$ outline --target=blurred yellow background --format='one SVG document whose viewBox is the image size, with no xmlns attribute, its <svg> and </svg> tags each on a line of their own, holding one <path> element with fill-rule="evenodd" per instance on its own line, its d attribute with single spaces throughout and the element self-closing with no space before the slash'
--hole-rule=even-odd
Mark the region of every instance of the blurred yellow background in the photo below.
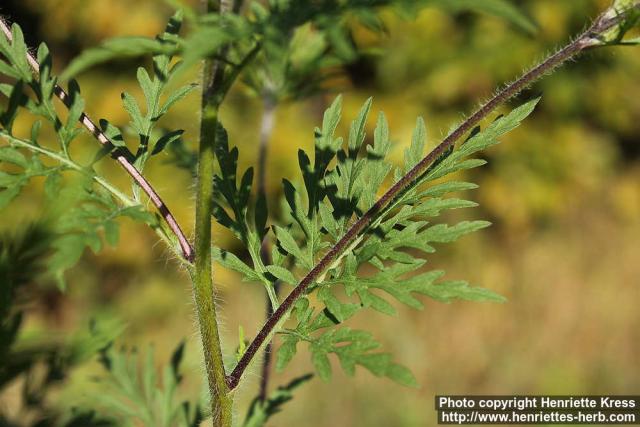
<svg viewBox="0 0 640 427">
<path fill-rule="evenodd" d="M 536 85 L 528 94 L 544 94 L 536 113 L 485 155 L 490 165 L 465 176 L 481 187 L 465 196 L 482 206 L 456 214 L 456 218 L 491 220 L 494 226 L 442 248 L 428 260 L 432 268 L 445 268 L 450 279 L 465 279 L 503 294 L 510 300 L 503 305 L 457 302 L 449 305 L 428 301 L 422 313 L 400 306 L 397 319 L 367 311 L 356 317 L 351 325 L 371 330 L 389 352 L 414 372 L 422 387 L 410 390 L 360 370 L 353 381 L 336 368 L 331 384 L 315 379 L 300 389 L 270 426 L 435 426 L 434 394 L 637 394 L 640 389 L 640 316 L 637 309 L 640 288 L 640 49 L 620 47 L 589 53 Z M 332 91 L 344 93 L 343 136 L 365 98 L 374 95 L 374 111 L 383 110 L 388 115 L 394 146 L 391 156 L 399 162 L 418 115 L 425 117 L 432 147 L 455 122 L 500 86 L 580 30 L 610 2 L 586 0 L 525 0 L 516 2 L 540 25 L 537 35 L 526 35 L 498 18 L 472 14 L 452 15 L 434 7 L 425 9 L 415 21 L 403 21 L 390 12 L 383 15 L 390 34 L 381 38 L 361 29 L 354 35 L 360 46 L 382 48 L 381 54 L 358 61 Z M 152 231 L 128 221 L 122 225 L 121 244 L 98 255 L 88 253 L 69 275 L 69 291 L 62 295 L 52 288 L 46 299 L 30 308 L 27 332 L 67 333 L 85 327 L 91 316 L 120 319 L 128 325 L 121 341 L 143 347 L 152 342 L 163 361 L 183 337 L 188 339 L 184 396 L 197 396 L 204 380 L 187 276 L 178 270 Z M 57 70 L 81 49 L 116 35 L 154 35 L 162 29 L 170 11 L 162 2 L 149 0 L 26 0 L 10 2 L 0 10 L 31 31 L 31 44 L 42 39 L 50 45 Z M 281 178 L 297 179 L 296 149 L 313 147 L 313 130 L 334 93 L 280 106 L 270 149 L 268 189 L 272 200 L 279 198 Z M 264 297 L 261 287 L 240 282 L 235 275 L 218 269 L 215 273 L 227 352 L 236 350 L 238 324 L 252 337 L 263 321 Z M 98 68 L 79 77 L 89 114 L 123 126 L 128 120 L 119 100 L 123 89 L 140 96 L 135 80 L 135 61 Z M 223 121 L 230 134 L 230 144 L 239 146 L 243 166 L 255 164 L 261 105 L 239 86 L 223 109 Z M 160 159 L 149 167 L 148 176 L 189 231 L 193 230 L 192 177 Z M 36 183 L 3 213 L 0 229 L 10 230 L 39 217 L 42 208 L 41 183 Z M 92 400 L 89 384 L 101 370 L 96 362 L 75 372 L 56 398 L 62 406 Z M 197 136 L 199 98 L 192 93 L 162 125 L 185 128 L 187 144 L 194 145 Z M 301 350 L 285 374 L 273 376 L 272 387 L 312 370 L 306 350 Z M 259 383 L 257 364 L 238 393 L 237 410 L 242 416 Z M 99 167 L 126 190 L 128 181 L 116 167 L 103 161 Z M 216 242 L 223 247 L 237 247 L 227 232 L 216 229 Z M 10 405 L 12 396 L 3 396 L 0 405 Z M 87 136 L 83 143 L 96 144 Z"/>
</svg>

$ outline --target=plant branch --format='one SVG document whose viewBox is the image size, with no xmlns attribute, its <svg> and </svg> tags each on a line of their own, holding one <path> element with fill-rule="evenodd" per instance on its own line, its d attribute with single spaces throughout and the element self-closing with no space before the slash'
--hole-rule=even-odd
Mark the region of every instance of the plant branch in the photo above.
<svg viewBox="0 0 640 427">
<path fill-rule="evenodd" d="M 519 78 L 502 89 L 465 120 L 434 149 L 382 195 L 370 209 L 354 222 L 343 236 L 304 277 L 269 318 L 248 347 L 233 371 L 227 378 L 228 387 L 233 390 L 238 384 L 243 374 L 253 359 L 276 329 L 299 298 L 303 296 L 309 287 L 352 245 L 393 201 L 415 185 L 416 181 L 431 165 L 463 136 L 500 105 L 513 97 L 542 77 L 586 49 L 602 45 L 599 36 L 623 22 L 627 13 L 619 13 L 614 16 L 604 14 L 599 17 L 591 27 L 576 39 L 525 73 Z M 634 6 L 633 10 L 637 11 L 640 6 Z"/>
<path fill-rule="evenodd" d="M 177 239 L 181 249 L 183 257 L 189 262 L 193 262 L 194 256 L 194 252 L 189 242 L 175 218 L 167 206 L 155 190 L 139 171 L 133 164 L 133 155 L 124 147 L 116 147 L 87 114 L 83 112 L 80 117 L 79 121 L 103 146 L 116 148 L 111 151 L 111 157 L 117 161 L 148 196 L 161 214 L 171 231 Z M 67 108 L 71 108 L 71 99 L 61 86 L 56 85 L 54 89 L 54 93 Z M 40 66 L 37 60 L 31 53 L 27 52 L 27 60 L 34 74 L 39 77 L 40 70 Z M 5 37 L 12 43 L 12 34 L 10 28 L 4 20 L 0 17 L 0 27 Z"/>
</svg>

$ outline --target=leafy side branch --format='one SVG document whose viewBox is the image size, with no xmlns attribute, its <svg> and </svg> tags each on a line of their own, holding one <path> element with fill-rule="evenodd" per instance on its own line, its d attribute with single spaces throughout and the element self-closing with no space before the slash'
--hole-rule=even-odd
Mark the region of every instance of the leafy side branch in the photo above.
<svg viewBox="0 0 640 427">
<path fill-rule="evenodd" d="M 485 131 L 471 138 L 453 152 L 455 143 L 500 105 L 513 97 L 542 77 L 586 49 L 619 42 L 623 33 L 622 27 L 632 19 L 636 20 L 640 5 L 635 4 L 623 10 L 610 10 L 599 17 L 591 27 L 577 38 L 505 87 L 463 122 L 426 156 L 408 167 L 390 188 L 357 219 L 319 260 L 311 265 L 309 270 L 269 318 L 245 351 L 235 368 L 227 378 L 228 387 L 234 390 L 254 357 L 279 328 L 290 311 L 309 290 L 321 283 L 327 271 L 338 266 L 337 262 L 354 250 L 368 230 L 379 226 L 384 217 L 421 183 L 443 176 L 439 170 L 449 167 L 456 170 L 475 166 L 463 163 L 457 168 L 451 164 L 470 154 L 496 142 L 497 137 L 513 128 L 531 112 L 535 103 L 529 103 L 515 110 L 509 115 L 498 120 Z M 287 252 L 305 257 L 281 229 L 278 239 Z M 332 143 L 331 135 L 339 117 L 327 127 L 323 126 L 321 137 L 328 138 L 328 144 Z M 313 360 L 321 374 L 327 369 L 327 363 L 322 358 Z M 349 142 L 349 153 L 357 153 L 358 147 Z M 309 197 L 310 210 L 314 209 L 311 205 L 317 202 L 310 192 Z M 332 119 L 331 108 L 325 115 L 325 122 Z M 316 147 L 316 160 L 322 154 Z M 340 309 L 330 312 L 335 316 Z M 295 343 L 291 351 L 295 352 Z M 283 276 L 289 277 L 280 271 Z"/>
<path fill-rule="evenodd" d="M 111 155 L 125 170 L 133 180 L 148 196 L 163 217 L 170 231 L 175 237 L 182 251 L 182 255 L 187 261 L 192 262 L 194 257 L 193 249 L 175 218 L 164 202 L 152 186 L 134 165 L 133 155 L 125 147 L 109 138 L 94 122 L 85 112 L 79 110 L 77 119 L 103 146 L 112 150 Z M 7 41 L 12 44 L 12 48 L 16 53 L 21 54 L 22 58 L 13 58 L 14 61 L 26 61 L 32 72 L 41 79 L 41 67 L 38 61 L 26 48 L 21 30 L 16 26 L 10 29 L 4 19 L 0 18 L 0 28 Z M 75 108 L 74 101 L 77 97 L 75 93 L 69 94 L 54 82 L 52 89 L 54 93 L 70 111 Z M 49 61 L 48 52 L 42 54 L 41 60 Z M 51 70 L 47 69 L 47 78 Z"/>
</svg>

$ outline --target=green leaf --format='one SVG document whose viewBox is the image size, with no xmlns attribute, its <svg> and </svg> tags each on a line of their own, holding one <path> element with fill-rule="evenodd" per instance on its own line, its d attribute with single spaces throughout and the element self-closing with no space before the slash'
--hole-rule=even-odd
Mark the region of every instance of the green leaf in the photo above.
<svg viewBox="0 0 640 427">
<path fill-rule="evenodd" d="M 20 175 L 7 173 L 6 172 L 0 171 L 0 187 L 12 187 L 23 180 L 23 179 Z"/>
<path fill-rule="evenodd" d="M 0 209 L 4 209 L 8 205 L 10 204 L 12 200 L 20 194 L 21 187 L 13 186 L 1 191 L 0 192 Z"/>
<path fill-rule="evenodd" d="M 176 70 L 176 75 L 195 65 L 200 61 L 217 53 L 221 47 L 230 43 L 248 39 L 255 34 L 254 27 L 249 24 L 245 18 L 231 14 L 211 14 L 203 17 L 201 25 L 194 29 L 186 39 L 181 44 L 182 61 Z"/>
<path fill-rule="evenodd" d="M 428 228 L 424 234 L 424 238 L 431 242 L 436 242 L 443 243 L 455 241 L 462 236 L 487 227 L 491 225 L 491 223 L 486 221 L 464 221 L 453 226 L 449 226 L 445 224 L 438 224 Z"/>
<path fill-rule="evenodd" d="M 20 26 L 14 23 L 11 27 L 12 37 L 12 42 L 10 47 L 4 52 L 9 58 L 19 72 L 22 80 L 26 82 L 29 82 L 33 80 L 33 73 L 27 61 L 27 55 L 28 49 L 25 43 L 24 36 Z M 2 37 L 4 43 L 6 43 L 6 38 Z"/>
<path fill-rule="evenodd" d="M 319 206 L 319 211 L 321 223 L 325 230 L 330 234 L 332 238 L 336 241 L 341 237 L 340 230 L 340 224 L 336 221 L 335 217 L 334 212 L 326 203 L 321 203 Z"/>
<path fill-rule="evenodd" d="M 396 364 L 388 353 L 381 353 L 376 351 L 381 345 L 373 339 L 371 334 L 365 331 L 355 330 L 348 328 L 343 328 L 335 330 L 331 330 L 316 338 L 307 335 L 306 340 L 310 342 L 311 360 L 320 378 L 327 382 L 331 377 L 332 373 L 331 364 L 328 355 L 333 353 L 337 356 L 341 366 L 347 375 L 353 376 L 357 365 L 361 366 L 376 376 L 387 376 L 394 380 L 407 385 L 415 385 L 415 380 L 412 375 L 407 369 Z M 291 342 L 297 338 L 293 335 L 288 335 L 289 339 L 288 346 L 292 346 Z M 297 335 L 304 335 L 304 330 L 297 329 Z"/>
<path fill-rule="evenodd" d="M 350 153 L 357 153 L 364 141 L 366 136 L 365 129 L 366 123 L 372 104 L 372 98 L 368 98 L 361 109 L 355 121 L 352 122 L 349 133 L 348 148 Z"/>
<path fill-rule="evenodd" d="M 300 248 L 293 237 L 291 236 L 290 232 L 283 228 L 276 225 L 274 228 L 278 243 L 285 251 L 293 256 L 299 264 L 305 268 L 309 269 L 313 267 L 312 262 Z"/>
<path fill-rule="evenodd" d="M 49 270 L 53 272 L 61 289 L 66 289 L 66 283 L 64 279 L 64 272 L 68 269 L 72 267 L 78 262 L 84 251 L 87 241 L 85 236 L 74 234 L 68 234 L 61 237 L 55 241 L 53 246 L 55 250 L 54 254 L 50 259 L 48 263 Z"/>
<path fill-rule="evenodd" d="M 369 98 L 362 107 L 356 119 L 351 123 L 346 153 L 340 149 L 337 153 L 337 163 L 334 171 L 326 174 L 325 181 L 325 189 L 333 207 L 333 216 L 338 221 L 337 234 L 342 234 L 346 224 L 357 210 L 357 200 L 365 190 L 367 183 L 360 179 L 366 167 L 366 161 L 357 157 L 366 136 L 365 129 L 366 123 L 373 99 Z"/>
<path fill-rule="evenodd" d="M 468 190 L 477 189 L 479 186 L 473 183 L 454 181 L 449 181 L 443 183 L 432 186 L 421 192 L 420 196 L 421 198 L 434 197 L 439 197 L 444 195 L 448 193 L 464 191 Z"/>
<path fill-rule="evenodd" d="M 364 174 L 365 190 L 363 193 L 364 209 L 368 209 L 374 204 L 377 199 L 377 191 L 383 183 L 385 178 L 393 167 L 384 161 L 390 150 L 391 146 L 388 124 L 387 120 L 383 113 L 380 112 L 374 134 L 374 145 L 367 147 L 367 163 Z"/>
<path fill-rule="evenodd" d="M 329 108 L 325 111 L 323 119 L 322 129 L 316 132 L 316 146 L 318 151 L 328 150 L 334 153 L 336 152 L 341 144 L 341 140 L 335 140 L 334 135 L 341 117 L 342 103 L 342 96 L 337 96 Z"/>
<path fill-rule="evenodd" d="M 46 178 L 44 188 L 45 194 L 50 201 L 56 200 L 59 194 L 62 179 L 62 175 L 57 171 L 49 174 Z"/>
<path fill-rule="evenodd" d="M 158 113 L 159 116 L 162 116 L 167 113 L 170 108 L 175 104 L 187 96 L 199 86 L 196 84 L 191 84 L 182 87 L 177 90 L 171 94 L 167 100 Z"/>
<path fill-rule="evenodd" d="M 108 221 L 104 223 L 105 239 L 109 245 L 113 246 L 117 246 L 119 239 L 119 227 L 117 222 L 112 221 Z"/>
<path fill-rule="evenodd" d="M 143 117 L 137 102 L 133 96 L 127 92 L 123 92 L 121 96 L 124 108 L 128 113 L 131 119 L 131 124 L 136 133 L 140 135 L 146 135 L 147 130 L 144 125 L 144 117 Z"/>
<path fill-rule="evenodd" d="M 455 299 L 471 301 L 505 302 L 506 300 L 503 296 L 499 295 L 492 291 L 483 288 L 471 287 L 466 281 L 447 281 L 436 284 L 424 286 L 420 289 L 420 293 L 424 294 L 435 300 L 446 302 L 450 302 Z"/>
<path fill-rule="evenodd" d="M 69 95 L 71 102 L 71 107 L 69 107 L 69 114 L 67 120 L 67 128 L 71 129 L 77 126 L 84 109 L 85 104 L 83 100 L 80 95 L 80 89 L 77 82 L 74 80 L 69 81 Z"/>
<path fill-rule="evenodd" d="M 76 76 L 90 68 L 115 59 L 132 58 L 154 54 L 167 54 L 176 52 L 176 47 L 166 44 L 156 39 L 141 37 L 134 37 L 129 36 L 109 39 L 100 46 L 86 50 L 80 55 L 74 59 L 60 75 L 60 79 L 64 81 Z"/>
<path fill-rule="evenodd" d="M 130 218 L 136 221 L 150 225 L 154 225 L 157 221 L 155 215 L 147 210 L 143 207 L 139 205 L 135 206 L 132 206 L 121 209 L 118 212 L 119 216 L 125 216 Z"/>
<path fill-rule="evenodd" d="M 296 188 L 292 183 L 285 179 L 283 179 L 283 188 L 286 200 L 290 208 L 290 214 L 300 227 L 305 236 L 310 236 L 312 225 L 312 221 L 308 218 L 307 213 L 303 207 L 303 205 L 299 191 Z"/>
<path fill-rule="evenodd" d="M 31 142 L 33 145 L 37 145 L 42 125 L 42 121 L 38 120 L 36 120 L 33 124 L 31 129 L 31 133 L 30 138 L 31 136 Z"/>
<path fill-rule="evenodd" d="M 11 133 L 16 116 L 19 108 L 27 104 L 27 99 L 23 92 L 24 85 L 21 80 L 12 85 L 3 86 L 3 91 L 6 97 L 7 93 L 6 89 L 9 89 L 8 96 L 8 104 L 4 112 L 0 116 L 0 123 L 5 130 L 9 133 Z"/>
<path fill-rule="evenodd" d="M 285 335 L 279 348 L 276 363 L 276 370 L 281 373 L 284 369 L 294 357 L 297 351 L 297 346 L 298 340 L 294 337 L 289 335 Z"/>
<path fill-rule="evenodd" d="M 312 345 L 311 348 L 312 358 L 312 362 L 320 378 L 324 381 L 328 381 L 331 379 L 332 371 L 331 365 L 326 353 L 323 349 Z"/>
<path fill-rule="evenodd" d="M 161 109 L 161 98 L 168 85 L 175 74 L 175 70 L 170 65 L 174 54 L 178 52 L 180 39 L 176 35 L 180 28 L 183 16 L 179 12 L 170 19 L 164 33 L 151 42 L 141 42 L 140 46 L 132 48 L 133 54 L 153 54 L 153 61 L 152 74 L 143 67 L 138 67 L 136 77 L 145 99 L 146 110 L 143 115 L 140 103 L 128 92 L 122 93 L 123 106 L 129 115 L 131 128 L 138 134 L 139 142 L 135 155 L 134 167 L 143 170 L 150 156 L 160 153 L 170 144 L 178 141 L 182 134 L 182 130 L 165 131 L 156 141 L 153 131 L 159 119 L 168 112 L 169 108 L 185 96 L 193 89 L 194 85 L 185 86 L 170 94 L 167 102 Z M 124 140 L 120 131 L 109 125 L 107 121 L 103 120 L 101 125 L 107 135 L 112 141 L 115 146 L 125 147 Z M 110 41 L 93 54 L 113 54 L 117 56 L 117 49 L 107 53 L 104 46 L 119 47 L 117 41 Z M 135 199 L 139 198 L 140 188 L 134 184 L 133 189 Z M 155 47 L 146 52 L 144 50 L 145 43 Z M 142 46 L 142 51 L 135 50 Z"/>
<path fill-rule="evenodd" d="M 421 182 L 431 181 L 442 177 L 454 172 L 477 167 L 485 164 L 485 160 L 472 159 L 462 160 L 467 157 L 498 143 L 498 138 L 504 134 L 516 128 L 534 109 L 541 98 L 536 98 L 511 111 L 508 115 L 499 118 L 488 127 L 466 141 L 442 160 L 430 168 L 428 172 L 423 175 Z"/>
<path fill-rule="evenodd" d="M 12 145 L 0 147 L 0 165 L 2 162 L 11 164 L 19 170 L 9 173 L 0 170 L 0 210 L 5 207 L 19 195 L 21 191 L 30 181 L 34 177 L 44 176 L 45 177 L 54 172 L 57 168 L 49 168 L 44 166 L 36 154 L 27 157 L 15 147 L 21 147 L 24 145 L 16 145 L 18 142 L 30 147 L 30 143 L 12 136 L 4 130 L 0 129 L 0 135 Z"/>
<path fill-rule="evenodd" d="M 401 365 L 395 364 L 390 364 L 385 372 L 386 376 L 395 382 L 402 385 L 409 387 L 418 387 L 418 383 L 415 377 L 411 371 L 407 368 Z"/>
<path fill-rule="evenodd" d="M 157 223 L 156 217 L 140 206 L 132 206 L 122 207 L 101 187 L 96 186 L 92 176 L 84 175 L 78 180 L 71 180 L 60 190 L 58 184 L 60 178 L 57 170 L 50 171 L 45 169 L 42 173 L 54 175 L 47 184 L 47 192 L 50 198 L 49 213 L 52 225 L 57 236 L 52 245 L 54 252 L 48 263 L 49 271 L 57 280 L 60 287 L 65 288 L 64 273 L 78 262 L 88 246 L 95 254 L 103 249 L 103 240 L 114 246 L 118 241 L 118 219 L 124 216 L 153 225 Z"/>
<path fill-rule="evenodd" d="M 112 144 L 117 147 L 126 147 L 125 141 L 121 131 L 115 126 L 110 123 L 105 119 L 101 119 L 100 124 L 101 128 L 104 133 L 109 139 Z"/>
<path fill-rule="evenodd" d="M 269 230 L 267 227 L 268 213 L 268 209 L 266 197 L 266 194 L 259 192 L 256 201 L 254 216 L 254 226 L 259 240 L 262 241 L 267 234 Z"/>
<path fill-rule="evenodd" d="M 169 362 L 164 365 L 158 374 L 153 348 L 148 347 L 145 357 L 140 358 L 135 350 L 116 349 L 112 345 L 102 351 L 101 361 L 108 375 L 99 378 L 99 388 L 101 392 L 91 397 L 102 407 L 107 409 L 110 415 L 123 422 L 139 424 L 144 426 L 173 427 L 193 427 L 203 421 L 204 415 L 197 407 L 191 411 L 191 402 L 178 400 L 177 395 L 177 388 L 182 378 L 179 370 L 184 351 L 184 343 L 181 343 L 174 352 Z"/>
<path fill-rule="evenodd" d="M 282 410 L 283 405 L 293 399 L 293 392 L 299 387 L 313 378 L 313 375 L 308 374 L 303 376 L 296 378 L 286 385 L 278 387 L 275 391 L 270 394 L 266 400 L 263 400 L 261 396 L 256 397 L 253 401 L 250 407 L 244 422 L 243 427 L 263 427 L 269 419 Z"/>
<path fill-rule="evenodd" d="M 285 283 L 292 285 L 297 285 L 298 281 L 292 273 L 287 269 L 274 265 L 266 266 L 267 271 L 274 276 L 279 280 Z"/>
<path fill-rule="evenodd" d="M 78 123 L 83 113 L 85 106 L 84 101 L 80 94 L 80 90 L 78 84 L 73 79 L 69 83 L 69 104 L 70 102 L 69 112 L 66 123 L 58 132 L 60 140 L 64 153 L 68 158 L 68 148 L 70 144 L 82 131 Z"/>
<path fill-rule="evenodd" d="M 429 3 L 438 5 L 443 8 L 455 11 L 462 10 L 471 10 L 477 12 L 486 13 L 504 19 L 509 22 L 528 33 L 535 34 L 538 30 L 534 22 L 519 9 L 507 0 L 429 0 Z"/>
<path fill-rule="evenodd" d="M 20 166 L 26 169 L 29 167 L 29 163 L 26 157 L 17 150 L 11 147 L 0 147 L 0 162 L 5 162 Z"/>
<path fill-rule="evenodd" d="M 404 173 L 406 173 L 421 161 L 424 155 L 424 151 L 426 144 L 426 127 L 423 118 L 418 118 L 414 132 L 411 145 L 405 152 L 405 156 Z"/>
<path fill-rule="evenodd" d="M 172 131 L 166 133 L 160 138 L 158 140 L 155 144 L 153 150 L 151 154 L 156 155 L 163 151 L 167 146 L 177 141 L 181 138 L 184 133 L 184 130 L 179 129 Z"/>
<path fill-rule="evenodd" d="M 392 219 L 385 223 L 395 225 L 411 219 L 415 220 L 436 217 L 446 210 L 469 208 L 478 206 L 477 203 L 461 199 L 453 198 L 445 198 L 434 197 L 425 199 L 420 203 L 417 202 L 415 206 L 408 207 L 406 206 L 397 213 Z M 415 200 L 420 200 L 417 196 Z"/>
<path fill-rule="evenodd" d="M 262 281 L 262 277 L 250 267 L 239 259 L 239 258 L 232 253 L 219 248 L 213 247 L 212 250 L 212 258 L 217 262 L 227 268 L 242 274 L 245 281 Z"/>
<path fill-rule="evenodd" d="M 218 162 L 220 172 L 214 176 L 214 205 L 213 214 L 218 223 L 231 230 L 247 249 L 256 268 L 261 268 L 261 258 L 260 251 L 264 229 L 256 230 L 249 221 L 248 216 L 253 178 L 253 168 L 246 169 L 238 184 L 238 147 L 230 148 L 228 144 L 228 136 L 226 130 L 220 125 L 217 131 L 216 158 Z M 266 206 L 262 205 L 259 209 L 266 210 Z M 268 215 L 264 211 L 262 215 Z"/>
<path fill-rule="evenodd" d="M 353 304 L 343 303 L 337 299 L 327 286 L 323 286 L 318 293 L 318 297 L 326 306 L 329 313 L 335 317 L 336 323 L 341 323 L 353 316 L 360 308 L 357 304 Z"/>
<path fill-rule="evenodd" d="M 0 61 L 0 74 L 2 74 L 8 77 L 15 79 L 19 79 L 20 77 L 20 73 L 5 62 L 1 60 Z"/>
<path fill-rule="evenodd" d="M 154 100 L 159 96 L 158 91 L 158 85 L 154 84 L 145 68 L 140 66 L 137 70 L 136 77 L 145 97 L 147 104 L 147 112 L 153 111 L 155 107 L 153 104 Z"/>
</svg>

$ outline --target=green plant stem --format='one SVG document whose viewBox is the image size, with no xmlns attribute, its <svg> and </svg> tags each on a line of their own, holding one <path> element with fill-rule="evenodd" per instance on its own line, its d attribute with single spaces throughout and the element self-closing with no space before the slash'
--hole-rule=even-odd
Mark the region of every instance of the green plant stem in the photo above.
<svg viewBox="0 0 640 427">
<path fill-rule="evenodd" d="M 218 105 L 206 104 L 203 107 L 200 138 L 196 207 L 195 246 L 196 251 L 195 262 L 195 270 L 193 276 L 194 296 L 197 312 L 208 380 L 212 410 L 213 426 L 226 427 L 231 426 L 232 416 L 232 400 L 225 379 L 225 373 L 218 327 L 212 276 L 211 239 L 211 223 L 213 192 L 214 156 L 218 123 Z M 212 70 L 212 64 L 208 61 L 205 71 L 205 76 Z"/>
<path fill-rule="evenodd" d="M 203 74 L 198 172 L 196 192 L 195 245 L 195 263 L 192 275 L 193 289 L 203 350 L 210 397 L 212 423 L 213 427 L 231 427 L 233 416 L 233 399 L 227 384 L 216 311 L 211 252 L 211 226 L 213 207 L 213 187 L 215 152 L 219 125 L 219 107 L 228 86 L 225 82 L 224 73 L 225 63 L 214 59 L 205 59 Z M 218 3 L 210 0 L 204 0 L 204 9 L 207 13 L 216 11 L 222 13 L 230 12 L 233 5 L 227 1 Z M 225 58 L 227 51 L 225 47 L 219 54 Z"/>
<path fill-rule="evenodd" d="M 225 77 L 225 63 L 215 59 L 206 59 L 203 74 L 200 139 L 198 170 L 198 178 L 196 190 L 195 253 L 194 267 L 191 271 L 194 295 L 203 349 L 211 403 L 212 419 L 214 427 L 230 427 L 232 422 L 233 397 L 227 385 L 215 304 L 211 250 L 211 223 L 213 207 L 213 185 L 215 154 L 219 123 L 219 107 L 242 68 L 248 64 L 260 48 L 258 43 L 233 70 Z M 206 10 L 211 11 L 213 6 L 208 1 Z M 226 48 L 219 54 L 226 55 Z"/>
<path fill-rule="evenodd" d="M 500 105 L 512 98 L 535 82 L 584 50 L 601 45 L 599 38 L 604 33 L 622 22 L 625 18 L 624 13 L 612 17 L 602 14 L 589 29 L 567 45 L 526 72 L 518 79 L 507 85 L 465 120 L 434 149 L 381 196 L 371 208 L 353 223 L 342 237 L 316 264 L 297 285 L 268 319 L 249 346 L 227 380 L 230 389 L 234 389 L 238 384 L 243 374 L 255 356 L 271 338 L 297 300 L 304 295 L 308 288 L 320 278 L 330 266 L 346 252 L 366 231 L 371 224 L 400 196 L 413 187 L 422 174 L 463 136 L 470 131 Z"/>
</svg>

